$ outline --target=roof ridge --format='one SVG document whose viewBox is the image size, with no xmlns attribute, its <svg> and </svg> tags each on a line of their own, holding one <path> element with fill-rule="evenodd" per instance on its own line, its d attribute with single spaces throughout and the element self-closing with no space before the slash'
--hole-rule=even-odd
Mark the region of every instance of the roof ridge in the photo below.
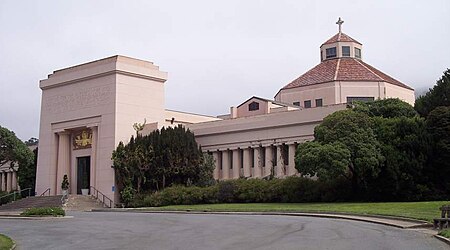
<svg viewBox="0 0 450 250">
<path fill-rule="evenodd" d="M 360 64 L 362 66 L 368 70 L 373 74 L 379 78 L 380 80 L 385 81 L 387 81 L 382 77 L 380 76 L 372 70 L 362 63 L 361 64 L 360 60 L 356 59 L 353 59 Z"/>
<path fill-rule="evenodd" d="M 337 79 L 339 69 L 340 65 L 341 58 L 338 58 L 338 59 L 335 70 L 335 74 L 333 80 L 336 81 Z"/>
</svg>

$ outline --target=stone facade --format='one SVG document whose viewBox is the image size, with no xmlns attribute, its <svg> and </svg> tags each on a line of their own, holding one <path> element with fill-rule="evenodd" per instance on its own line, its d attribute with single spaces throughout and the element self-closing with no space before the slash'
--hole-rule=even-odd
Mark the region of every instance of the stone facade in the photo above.
<svg viewBox="0 0 450 250">
<path fill-rule="evenodd" d="M 236 107 L 230 107 L 230 114 L 214 117 L 200 115 L 164 109 L 164 85 L 168 76 L 151 62 L 120 56 L 115 56 L 56 71 L 40 82 L 42 98 L 36 190 L 39 194 L 50 188 L 53 195 L 62 193 L 60 186 L 64 175 L 68 175 L 72 194 L 80 193 L 80 188 L 93 187 L 118 203 L 118 193 L 115 189 L 114 171 L 112 167 L 111 154 L 120 141 L 127 142 L 134 132 L 133 124 L 145 121 L 144 134 L 165 126 L 183 125 L 193 131 L 199 145 L 215 158 L 214 178 L 220 180 L 242 178 L 259 178 L 269 176 L 283 177 L 297 174 L 294 159 L 297 144 L 313 140 L 315 127 L 328 115 L 336 111 L 345 109 L 350 100 L 367 99 L 371 100 L 395 97 L 414 103 L 413 89 L 363 62 L 361 58 L 362 45 L 340 31 L 321 46 L 321 60 L 320 64 L 279 90 L 273 100 L 253 96 Z M 2 174 L 2 188 L 5 182 L 9 175 Z M 349 46 L 351 52 L 347 54 Z"/>
</svg>

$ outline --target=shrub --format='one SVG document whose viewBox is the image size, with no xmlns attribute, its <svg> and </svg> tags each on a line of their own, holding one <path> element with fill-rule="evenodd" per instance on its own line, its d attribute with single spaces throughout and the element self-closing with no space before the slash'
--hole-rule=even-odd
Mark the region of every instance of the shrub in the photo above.
<svg viewBox="0 0 450 250">
<path fill-rule="evenodd" d="M 297 202 L 343 201 L 351 199 L 350 188 L 345 181 L 339 179 L 329 182 L 316 181 L 308 178 L 300 177 L 288 177 L 284 179 L 274 179 L 270 180 L 258 179 L 243 179 L 220 181 L 215 185 L 207 187 L 202 187 L 192 186 L 188 187 L 179 185 L 170 187 L 158 192 L 146 194 L 137 194 L 134 200 L 127 206 L 136 207 L 152 207 L 172 205 L 185 205 L 202 204 L 225 203 L 254 203 L 277 202 L 284 202 L 288 203 Z"/>
<path fill-rule="evenodd" d="M 62 208 L 58 207 L 42 207 L 40 208 L 29 208 L 25 210 L 25 211 L 20 214 L 23 216 L 55 216 L 53 217 L 61 216 L 65 216 L 65 212 Z"/>
</svg>

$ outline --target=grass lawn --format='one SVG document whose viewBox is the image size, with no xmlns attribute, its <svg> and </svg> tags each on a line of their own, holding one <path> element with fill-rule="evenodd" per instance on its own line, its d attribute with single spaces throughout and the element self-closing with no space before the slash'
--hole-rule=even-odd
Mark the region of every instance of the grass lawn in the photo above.
<svg viewBox="0 0 450 250">
<path fill-rule="evenodd" d="M 12 248 L 10 247 L 12 247 L 14 243 L 13 243 L 12 239 L 4 235 L 0 234 L 0 250 L 8 250 Z"/>
<path fill-rule="evenodd" d="M 370 203 L 269 203 L 215 204 L 189 205 L 179 205 L 150 208 L 147 210 L 170 211 L 181 211 L 185 210 L 200 211 L 228 211 L 251 212 L 332 212 L 358 214 L 385 215 L 396 216 L 431 221 L 435 218 L 440 218 L 440 212 L 439 207 L 450 202 L 447 201 L 432 201 L 428 202 L 402 202 Z"/>
<path fill-rule="evenodd" d="M 444 230 L 440 232 L 439 231 L 439 235 L 443 236 L 447 238 L 450 238 L 450 229 L 445 229 L 447 230 Z"/>
</svg>

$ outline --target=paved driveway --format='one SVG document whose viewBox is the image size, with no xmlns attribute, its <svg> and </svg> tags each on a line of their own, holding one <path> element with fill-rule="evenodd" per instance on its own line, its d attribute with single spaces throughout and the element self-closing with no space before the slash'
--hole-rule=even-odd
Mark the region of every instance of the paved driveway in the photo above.
<svg viewBox="0 0 450 250">
<path fill-rule="evenodd" d="M 282 216 L 218 215 L 117 213 L 113 212 L 71 212 L 74 218 L 45 220 L 22 220 L 0 219 L 0 233 L 7 234 L 16 240 L 20 249 L 174 249 L 353 249 L 448 249 L 448 246 L 431 236 L 412 230 L 406 230 L 362 222 L 333 219 Z"/>
</svg>

